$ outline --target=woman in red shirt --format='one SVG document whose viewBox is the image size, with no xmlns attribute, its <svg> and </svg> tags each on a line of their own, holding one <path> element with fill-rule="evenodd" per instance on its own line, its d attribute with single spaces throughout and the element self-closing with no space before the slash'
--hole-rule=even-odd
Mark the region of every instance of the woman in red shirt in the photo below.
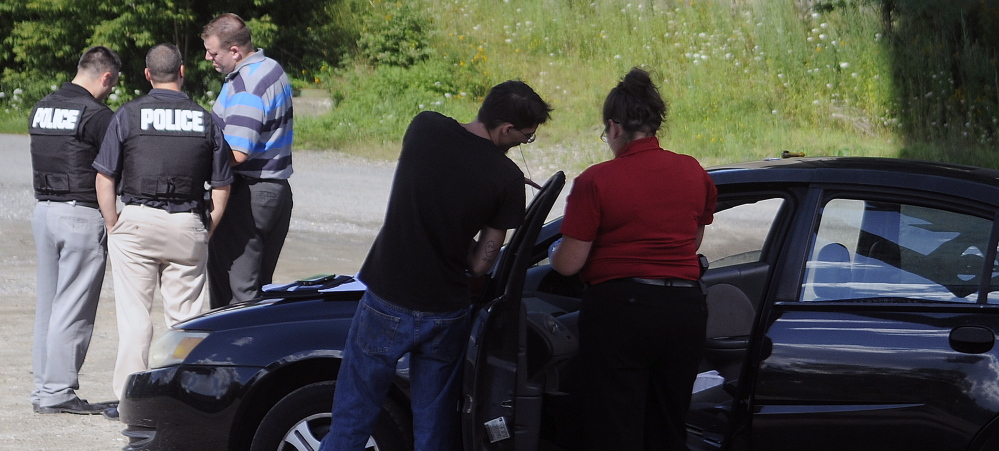
<svg viewBox="0 0 999 451">
<path fill-rule="evenodd" d="M 608 95 L 603 108 L 606 140 L 614 154 L 614 159 L 591 166 L 574 180 L 561 226 L 562 242 L 553 252 L 551 262 L 556 271 L 565 275 L 578 274 L 585 284 L 579 322 L 581 385 L 575 396 L 581 417 L 582 448 L 596 450 L 687 449 L 684 421 L 703 348 L 707 313 L 697 254 L 705 225 L 712 223 L 717 194 L 713 181 L 694 158 L 662 149 L 656 136 L 668 109 L 647 72 L 634 67 Z"/>
</svg>

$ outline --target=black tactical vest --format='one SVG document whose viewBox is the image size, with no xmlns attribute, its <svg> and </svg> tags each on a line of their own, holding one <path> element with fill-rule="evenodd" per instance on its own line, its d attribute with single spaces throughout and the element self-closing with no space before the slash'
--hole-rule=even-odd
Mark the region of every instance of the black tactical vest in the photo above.
<svg viewBox="0 0 999 451">
<path fill-rule="evenodd" d="M 84 128 L 90 119 L 107 107 L 90 96 L 68 97 L 55 93 L 44 98 L 34 107 L 29 118 L 30 147 L 33 171 L 33 184 L 36 200 L 77 201 L 96 206 L 97 200 L 95 181 L 97 172 L 92 165 L 100 148 L 83 141 Z"/>
<path fill-rule="evenodd" d="M 209 133 L 213 124 L 211 115 L 194 102 L 186 99 L 165 100 L 148 95 L 124 105 L 129 123 L 129 136 L 124 140 L 121 192 L 137 199 L 165 201 L 203 201 L 205 183 L 211 179 L 213 164 L 213 143 Z"/>
</svg>

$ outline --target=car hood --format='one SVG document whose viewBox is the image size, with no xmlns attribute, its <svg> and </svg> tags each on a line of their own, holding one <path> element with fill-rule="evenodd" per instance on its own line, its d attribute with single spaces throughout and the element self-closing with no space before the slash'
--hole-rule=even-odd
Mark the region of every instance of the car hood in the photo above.
<svg viewBox="0 0 999 451">
<path fill-rule="evenodd" d="M 270 325 L 308 321 L 320 321 L 352 318 L 357 304 L 365 289 L 365 285 L 354 277 L 349 277 L 332 285 L 305 285 L 298 281 L 285 284 L 272 284 L 265 287 L 263 296 L 250 301 L 233 304 L 208 311 L 177 324 L 173 328 L 189 330 L 215 331 L 251 327 L 264 324 Z"/>
</svg>

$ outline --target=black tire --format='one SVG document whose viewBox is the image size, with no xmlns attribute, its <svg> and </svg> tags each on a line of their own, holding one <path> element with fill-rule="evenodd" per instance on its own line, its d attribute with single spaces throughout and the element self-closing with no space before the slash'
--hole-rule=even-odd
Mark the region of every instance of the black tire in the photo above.
<svg viewBox="0 0 999 451">
<path fill-rule="evenodd" d="M 335 385 L 334 381 L 325 381 L 304 386 L 290 393 L 275 404 L 264 417 L 255 433 L 249 451 L 288 451 L 318 449 L 320 440 L 330 431 L 330 413 Z M 366 449 L 378 451 L 412 451 L 412 433 L 406 433 L 412 427 L 399 421 L 401 410 L 386 400 Z"/>
</svg>

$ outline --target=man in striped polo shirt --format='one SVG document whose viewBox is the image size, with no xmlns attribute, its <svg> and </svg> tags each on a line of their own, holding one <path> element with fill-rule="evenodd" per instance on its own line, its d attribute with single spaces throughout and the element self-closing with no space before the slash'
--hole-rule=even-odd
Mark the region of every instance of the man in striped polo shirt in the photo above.
<svg viewBox="0 0 999 451">
<path fill-rule="evenodd" d="M 292 173 L 291 151 L 293 136 L 292 90 L 287 76 L 279 63 L 265 56 L 263 49 L 253 47 L 250 30 L 241 18 L 230 12 L 217 17 L 205 26 L 201 35 L 206 49 L 206 58 L 216 70 L 225 75 L 225 83 L 212 109 L 213 118 L 221 125 L 226 139 L 233 151 L 231 162 L 236 175 L 225 216 L 209 244 L 209 266 L 210 304 L 213 308 L 254 298 L 259 295 L 262 286 L 271 283 L 274 270 L 289 228 L 293 201 L 288 179 Z"/>
</svg>

